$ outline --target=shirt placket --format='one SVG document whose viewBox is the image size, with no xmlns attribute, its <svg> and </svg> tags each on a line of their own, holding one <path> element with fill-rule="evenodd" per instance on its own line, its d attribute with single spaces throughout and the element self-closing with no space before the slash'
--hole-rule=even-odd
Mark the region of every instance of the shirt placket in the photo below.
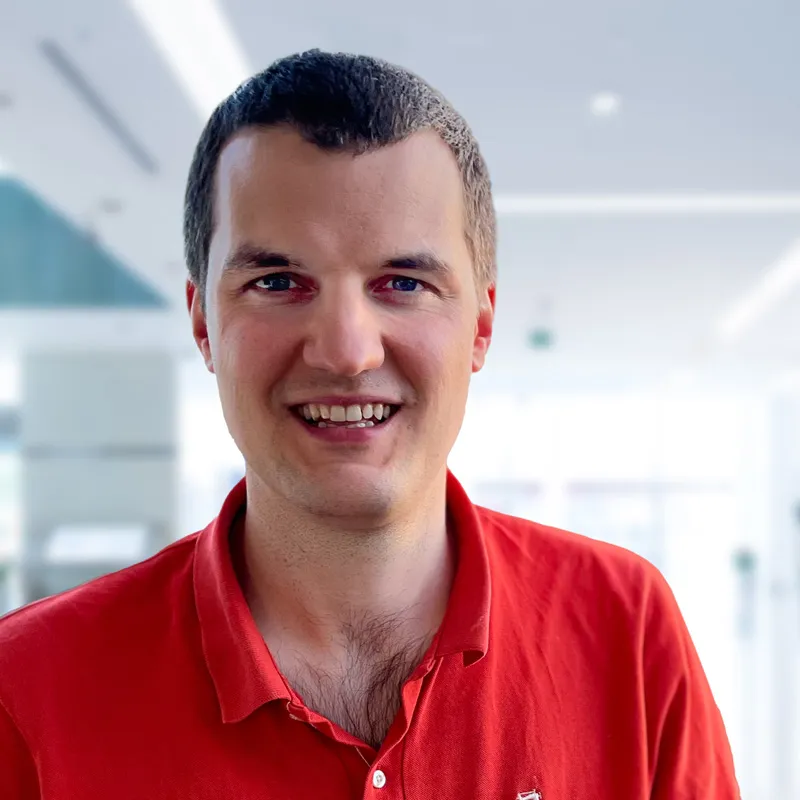
<svg viewBox="0 0 800 800">
<path fill-rule="evenodd" d="M 366 800 L 399 800 L 403 797 L 401 769 L 402 765 L 402 741 L 408 730 L 426 678 L 436 662 L 430 660 L 419 666 L 403 686 L 401 700 L 401 706 L 382 746 L 377 752 L 324 717 L 314 712 L 301 703 L 290 700 L 286 702 L 286 710 L 292 721 L 308 724 L 336 746 L 345 749 L 340 755 L 343 764 L 350 774 L 354 785 L 363 787 L 362 797 Z"/>
<path fill-rule="evenodd" d="M 362 757 L 369 768 L 364 785 L 363 800 L 401 800 L 403 796 L 402 763 L 402 742 L 408 731 L 427 677 L 434 665 L 434 661 L 428 661 L 421 665 L 403 686 L 400 710 L 390 729 L 382 746 L 371 765 L 362 753 Z"/>
</svg>

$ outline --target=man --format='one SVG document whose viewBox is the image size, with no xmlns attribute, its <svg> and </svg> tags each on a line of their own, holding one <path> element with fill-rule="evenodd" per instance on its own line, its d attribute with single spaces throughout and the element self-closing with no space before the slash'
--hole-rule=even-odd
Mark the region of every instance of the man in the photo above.
<svg viewBox="0 0 800 800">
<path fill-rule="evenodd" d="M 369 58 L 311 52 L 281 60 L 240 88 L 217 109 L 198 143 L 186 194 L 187 299 L 195 341 L 218 384 L 225 420 L 246 461 L 246 474 L 209 527 L 140 564 L 10 615 L 0 625 L 0 797 L 56 800 L 102 798 L 342 798 L 602 800 L 731 800 L 738 795 L 723 725 L 675 602 L 656 569 L 624 550 L 473 506 L 445 464 L 463 418 L 470 376 L 483 365 L 493 329 L 495 270 L 495 225 L 488 172 L 467 124 L 438 93 L 404 70 Z"/>
</svg>

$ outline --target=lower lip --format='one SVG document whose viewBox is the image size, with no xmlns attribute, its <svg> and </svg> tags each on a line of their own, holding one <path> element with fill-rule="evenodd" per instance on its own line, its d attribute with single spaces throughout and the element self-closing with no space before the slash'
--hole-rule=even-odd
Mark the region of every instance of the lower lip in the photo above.
<svg viewBox="0 0 800 800">
<path fill-rule="evenodd" d="M 297 423 L 309 434 L 321 440 L 333 443 L 356 444 L 369 442 L 375 437 L 383 432 L 392 425 L 398 412 L 395 413 L 379 425 L 364 428 L 337 426 L 331 426 L 323 428 L 310 425 L 300 419 L 294 412 L 290 412 Z"/>
</svg>

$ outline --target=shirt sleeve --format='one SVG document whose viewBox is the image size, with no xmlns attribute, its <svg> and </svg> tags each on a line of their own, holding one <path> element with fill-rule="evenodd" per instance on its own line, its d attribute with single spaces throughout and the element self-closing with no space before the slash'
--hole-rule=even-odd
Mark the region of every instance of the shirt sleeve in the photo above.
<svg viewBox="0 0 800 800">
<path fill-rule="evenodd" d="M 40 800 L 40 795 L 37 771 L 33 758 L 18 729 L 0 701 L 0 796 L 5 800 Z"/>
<path fill-rule="evenodd" d="M 723 722 L 695 648 L 674 596 L 662 576 L 657 574 L 651 593 L 646 623 L 644 665 L 648 712 L 647 719 L 651 771 L 651 800 L 740 800 L 740 792 L 735 775 L 731 751 Z"/>
</svg>

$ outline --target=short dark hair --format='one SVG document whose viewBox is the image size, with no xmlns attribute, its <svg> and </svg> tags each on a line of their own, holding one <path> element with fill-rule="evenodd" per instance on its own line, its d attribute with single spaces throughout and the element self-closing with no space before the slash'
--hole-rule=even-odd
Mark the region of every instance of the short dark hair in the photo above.
<svg viewBox="0 0 800 800">
<path fill-rule="evenodd" d="M 213 229 L 214 178 L 220 153 L 232 137 L 243 129 L 254 126 L 290 125 L 308 141 L 323 149 L 346 150 L 359 154 L 401 141 L 417 131 L 433 129 L 450 148 L 456 158 L 463 182 L 466 216 L 465 236 L 480 284 L 494 283 L 496 272 L 496 221 L 488 170 L 476 140 L 465 120 L 439 92 L 408 70 L 371 57 L 313 50 L 279 59 L 265 70 L 246 81 L 216 108 L 201 135 L 190 168 L 185 196 L 184 215 L 185 256 L 191 280 L 205 293 L 209 250 Z"/>
</svg>

